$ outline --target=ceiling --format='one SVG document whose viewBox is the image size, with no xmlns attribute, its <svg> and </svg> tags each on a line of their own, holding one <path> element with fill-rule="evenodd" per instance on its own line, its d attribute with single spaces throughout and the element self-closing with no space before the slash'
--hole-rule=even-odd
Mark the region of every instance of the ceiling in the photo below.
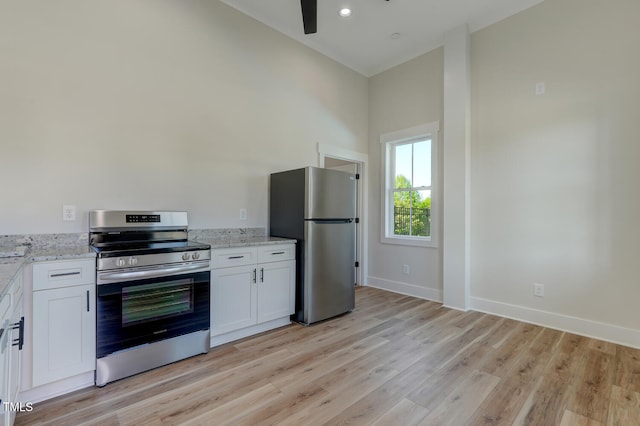
<svg viewBox="0 0 640 426">
<path fill-rule="evenodd" d="M 303 31 L 300 0 L 219 0 L 234 8 L 366 76 L 371 76 L 441 46 L 444 33 L 467 22 L 470 32 L 481 29 L 539 3 L 544 0 L 328 0 L 317 0 L 317 33 L 305 35 Z M 337 10 L 347 5 L 353 10 L 350 18 L 341 18 Z"/>
</svg>

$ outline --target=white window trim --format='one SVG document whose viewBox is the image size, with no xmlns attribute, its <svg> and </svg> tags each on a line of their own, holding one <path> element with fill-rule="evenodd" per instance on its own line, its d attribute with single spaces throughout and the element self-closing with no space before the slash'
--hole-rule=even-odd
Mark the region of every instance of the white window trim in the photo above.
<svg viewBox="0 0 640 426">
<path fill-rule="evenodd" d="M 380 135 L 381 153 L 381 169 L 382 173 L 381 180 L 381 198 L 382 202 L 381 215 L 381 243 L 438 248 L 439 213 L 440 205 L 439 198 L 438 165 L 439 122 L 432 122 Z M 431 188 L 431 235 L 427 238 L 423 237 L 401 236 L 393 235 L 393 216 L 390 210 L 391 206 L 390 199 L 395 182 L 394 178 L 388 174 L 391 159 L 390 152 L 391 146 L 398 143 L 408 142 L 420 139 L 431 139 L 431 171 L 432 177 Z"/>
</svg>

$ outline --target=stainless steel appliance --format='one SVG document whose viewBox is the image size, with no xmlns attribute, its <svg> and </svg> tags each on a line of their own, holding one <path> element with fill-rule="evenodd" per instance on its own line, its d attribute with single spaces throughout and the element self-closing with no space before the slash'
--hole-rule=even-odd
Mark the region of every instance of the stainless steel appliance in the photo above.
<svg viewBox="0 0 640 426">
<path fill-rule="evenodd" d="M 188 241 L 187 212 L 119 211 L 95 210 L 90 212 L 90 243 L 97 254 L 96 280 L 97 284 L 97 346 L 96 385 L 103 386 L 112 381 L 195 355 L 208 352 L 210 344 L 209 332 L 210 320 L 210 245 Z"/>
<path fill-rule="evenodd" d="M 270 235 L 297 239 L 296 312 L 291 319 L 304 324 L 309 324 L 336 316 L 355 309 L 355 246 L 356 178 L 354 174 L 333 170 L 308 167 L 300 169 L 270 174 Z"/>
</svg>

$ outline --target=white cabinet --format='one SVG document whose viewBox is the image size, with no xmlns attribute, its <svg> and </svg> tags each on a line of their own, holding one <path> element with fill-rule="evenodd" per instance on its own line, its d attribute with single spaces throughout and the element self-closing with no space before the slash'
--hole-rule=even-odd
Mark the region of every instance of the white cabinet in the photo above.
<svg viewBox="0 0 640 426">
<path fill-rule="evenodd" d="M 257 294 L 258 303 L 257 310 L 257 321 L 260 323 L 276 319 L 285 316 L 289 316 L 294 313 L 295 293 L 295 261 L 292 260 L 288 261 L 281 261 L 270 263 L 262 263 L 257 265 L 257 273 L 258 277 Z"/>
<path fill-rule="evenodd" d="M 211 299 L 211 347 L 291 323 L 288 317 L 295 312 L 295 243 L 263 246 L 212 250 Z"/>
<path fill-rule="evenodd" d="M 12 425 L 17 411 L 21 409 L 18 399 L 18 395 L 20 384 L 20 375 L 22 367 L 22 346 L 24 339 L 24 320 L 22 316 L 22 296 L 23 292 L 22 277 L 22 271 L 19 272 L 8 286 L 8 291 L 0 302 L 0 328 L 2 332 L 0 338 L 0 398 L 3 404 L 0 408 L 0 425 Z"/>
<path fill-rule="evenodd" d="M 95 370 L 95 331 L 96 323 L 95 300 L 95 259 L 35 263 L 33 267 L 33 345 L 32 385 L 35 387 Z"/>
<path fill-rule="evenodd" d="M 18 410 L 22 410 L 25 408 L 18 405 L 17 410 L 15 405 L 18 401 L 18 395 L 20 388 L 22 365 L 22 352 L 24 341 L 23 293 L 22 277 L 22 273 L 19 273 L 11 287 L 12 312 L 11 314 L 7 339 L 7 355 L 8 357 L 6 374 L 7 382 L 7 401 L 14 403 L 14 408 L 7 411 L 5 425 L 12 425 Z"/>
<path fill-rule="evenodd" d="M 257 302 L 256 285 L 254 278 L 256 271 L 256 265 L 229 267 L 213 270 L 211 276 L 211 335 L 216 335 L 257 324 Z"/>
<path fill-rule="evenodd" d="M 8 394 L 9 387 L 7 374 L 9 367 L 8 363 L 9 359 L 10 347 L 11 342 L 9 338 L 9 327 L 11 314 L 10 310 L 11 306 L 11 299 L 10 295 L 5 295 L 0 302 L 0 370 L 0 400 L 2 403 L 9 402 Z M 0 406 L 0 424 L 5 424 L 6 413 Z"/>
</svg>

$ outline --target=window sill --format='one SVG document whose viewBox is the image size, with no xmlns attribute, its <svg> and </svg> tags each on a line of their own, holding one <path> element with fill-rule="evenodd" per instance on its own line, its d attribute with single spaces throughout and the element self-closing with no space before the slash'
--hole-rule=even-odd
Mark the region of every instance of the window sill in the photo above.
<svg viewBox="0 0 640 426">
<path fill-rule="evenodd" d="M 386 244 L 398 245 L 411 246 L 431 248 L 438 248 L 437 242 L 431 239 L 427 239 L 411 237 L 394 237 L 381 237 L 381 243 Z"/>
</svg>

